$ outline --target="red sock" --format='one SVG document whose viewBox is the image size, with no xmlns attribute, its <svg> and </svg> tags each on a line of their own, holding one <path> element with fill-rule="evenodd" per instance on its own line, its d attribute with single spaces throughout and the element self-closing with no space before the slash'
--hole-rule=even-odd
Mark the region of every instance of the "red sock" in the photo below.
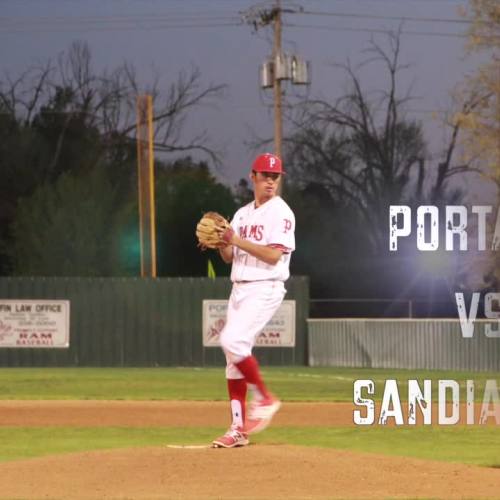
<svg viewBox="0 0 500 500">
<path fill-rule="evenodd" d="M 245 419 L 245 406 L 247 391 L 247 384 L 245 379 L 227 379 L 231 408 L 232 424 L 243 427 Z"/>
<path fill-rule="evenodd" d="M 251 355 L 240 362 L 235 364 L 240 371 L 244 376 L 252 391 L 255 399 L 258 400 L 267 399 L 271 397 L 261 377 L 258 361 L 253 355 Z"/>
</svg>

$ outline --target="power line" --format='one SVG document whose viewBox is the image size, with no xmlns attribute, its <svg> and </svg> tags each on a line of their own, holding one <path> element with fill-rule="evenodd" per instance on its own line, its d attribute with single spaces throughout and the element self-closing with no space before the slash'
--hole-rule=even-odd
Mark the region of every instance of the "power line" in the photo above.
<svg viewBox="0 0 500 500">
<path fill-rule="evenodd" d="M 372 28 L 351 28 L 331 26 L 311 25 L 288 23 L 287 22 L 286 27 L 303 28 L 311 28 L 321 30 L 339 31 L 358 32 L 366 32 L 388 34 L 394 34 L 399 33 L 403 35 L 430 36 L 461 38 L 466 38 L 468 35 L 456 33 L 445 33 L 421 31 L 410 31 L 406 30 L 402 31 L 388 29 Z M 498 37 L 488 37 L 493 39 Z"/>
<path fill-rule="evenodd" d="M 149 26 L 127 26 L 105 27 L 84 27 L 76 29 L 78 32 L 121 31 L 141 31 L 145 30 L 150 31 L 155 30 L 161 30 L 166 31 L 170 29 L 203 28 L 210 28 L 214 27 L 218 28 L 223 27 L 236 27 L 241 25 L 238 23 L 214 23 L 210 24 L 189 24 L 179 25 L 169 24 Z M 47 28 L 45 29 L 40 29 L 0 30 L 0 34 L 23 34 L 28 33 L 32 34 L 49 33 L 56 33 L 75 32 L 75 28 L 62 29 L 54 28 Z"/>
<path fill-rule="evenodd" d="M 228 20 L 232 17 L 236 18 L 239 13 L 232 11 L 225 14 L 224 12 L 210 13 L 198 13 L 194 16 L 189 13 L 167 13 L 166 15 L 160 14 L 144 16 L 132 16 L 110 17 L 103 16 L 97 17 L 77 17 L 55 18 L 38 18 L 12 19 L 4 18 L 0 19 L 0 25 L 51 24 L 58 24 L 62 23 L 66 24 L 107 23 L 145 22 L 178 21 L 184 21 L 182 22 L 196 21 Z"/>
<path fill-rule="evenodd" d="M 321 16 L 364 19 L 392 20 L 395 21 L 423 22 L 428 23 L 433 22 L 442 23 L 465 24 L 473 24 L 473 21 L 458 19 L 434 18 L 426 18 L 406 16 L 390 16 L 374 14 L 356 14 L 333 12 L 331 12 L 297 11 L 296 14 L 312 15 Z M 487 23 L 491 25 L 496 23 Z"/>
<path fill-rule="evenodd" d="M 208 21 L 225 20 L 229 17 L 239 18 L 240 13 L 236 11 L 202 11 L 200 12 L 168 12 L 161 14 L 152 14 L 144 16 L 132 16 L 110 17 L 103 16 L 97 17 L 73 17 L 51 18 L 30 18 L 20 19 L 6 18 L 0 19 L 0 25 L 48 24 L 56 24 L 63 23 L 67 24 L 96 23 L 118 23 L 148 21 L 158 22 L 162 20 L 172 20 L 187 22 L 197 20 L 204 20 Z M 406 16 L 390 16 L 374 14 L 357 14 L 338 12 L 320 12 L 303 10 L 292 13 L 298 14 L 346 18 L 390 20 L 416 22 L 423 22 L 427 23 L 431 22 L 461 24 L 469 24 L 473 21 L 457 19 L 433 18 L 426 18 Z"/>
<path fill-rule="evenodd" d="M 239 20 L 239 13 L 234 11 L 201 11 L 199 12 L 167 12 L 163 14 L 153 15 L 109 17 L 72 17 L 52 18 L 0 19 L 0 30 L 0 34 L 63 32 L 71 31 L 76 28 L 57 27 L 58 24 L 71 25 L 93 24 L 89 27 L 77 27 L 79 31 L 86 32 L 109 31 L 178 29 L 235 26 L 242 23 Z M 389 16 L 374 14 L 352 14 L 340 12 L 330 12 L 298 11 L 299 14 L 334 17 L 377 20 L 391 20 L 417 22 L 432 22 L 462 24 L 467 24 L 471 21 L 455 19 L 412 17 Z M 287 23 L 288 27 L 307 28 L 322 30 L 383 33 L 387 34 L 394 33 L 394 30 L 374 28 L 341 27 Z M 424 31 L 415 31 L 403 30 L 401 34 L 410 35 L 450 37 L 463 37 L 467 35 L 457 33 L 443 33 Z M 136 25 L 119 27 L 110 27 L 105 25 L 127 24 L 128 23 L 148 23 L 149 27 Z M 18 29 L 2 29 L 1 27 L 22 26 L 29 25 Z M 44 28 L 33 30 L 28 26 L 48 26 Z M 216 21 L 228 21 L 228 23 L 220 23 Z M 158 27 L 157 23 L 167 23 Z M 47 27 L 56 24 L 55 28 Z"/>
</svg>

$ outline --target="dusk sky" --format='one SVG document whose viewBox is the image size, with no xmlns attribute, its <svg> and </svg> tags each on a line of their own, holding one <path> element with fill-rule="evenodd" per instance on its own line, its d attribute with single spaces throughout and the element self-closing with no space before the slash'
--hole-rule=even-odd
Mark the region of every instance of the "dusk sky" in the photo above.
<svg viewBox="0 0 500 500">
<path fill-rule="evenodd" d="M 226 98 L 217 102 L 217 107 L 202 107 L 192 110 L 185 132 L 186 138 L 206 128 L 211 137 L 211 146 L 223 152 L 224 170 L 217 175 L 231 185 L 248 174 L 254 154 L 245 144 L 252 139 L 251 130 L 263 138 L 272 138 L 272 93 L 259 90 L 259 66 L 272 51 L 272 31 L 269 27 L 252 34 L 253 27 L 241 22 L 241 14 L 257 4 L 268 9 L 272 1 L 258 3 L 244 0 L 1 0 L 0 39 L 1 81 L 7 74 L 14 78 L 37 62 L 56 58 L 74 40 L 85 41 L 90 45 L 96 69 L 113 68 L 125 61 L 132 63 L 141 75 L 141 83 L 152 81 L 153 67 L 160 73 L 165 87 L 176 80 L 181 69 L 188 70 L 194 65 L 200 68 L 203 84 L 228 84 L 228 92 Z M 449 92 L 479 61 L 466 57 L 464 48 L 466 24 L 459 22 L 457 8 L 468 2 L 457 0 L 305 0 L 299 2 L 282 1 L 282 8 L 310 12 L 284 15 L 283 50 L 312 62 L 312 83 L 308 91 L 310 96 L 322 95 L 326 100 L 338 97 L 345 88 L 346 76 L 332 67 L 332 62 L 345 62 L 348 56 L 355 65 L 368 57 L 360 52 L 367 47 L 371 36 L 386 47 L 386 36 L 376 30 L 397 29 L 401 21 L 392 18 L 404 17 L 401 62 L 413 65 L 401 73 L 400 94 L 405 93 L 409 85 L 414 81 L 413 94 L 417 99 L 409 106 L 409 116 L 423 121 L 431 155 L 437 159 L 446 145 L 447 134 L 440 122 L 432 119 L 430 112 L 450 110 Z M 380 64 L 372 64 L 360 72 L 362 84 L 368 89 L 386 89 L 387 77 Z M 287 83 L 283 87 L 290 102 L 299 102 L 293 94 L 304 95 L 306 90 Z"/>
</svg>

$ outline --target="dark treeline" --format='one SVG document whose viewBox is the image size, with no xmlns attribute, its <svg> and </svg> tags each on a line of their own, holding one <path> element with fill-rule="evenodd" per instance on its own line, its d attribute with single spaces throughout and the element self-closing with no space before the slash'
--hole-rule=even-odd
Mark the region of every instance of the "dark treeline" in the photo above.
<svg viewBox="0 0 500 500">
<path fill-rule="evenodd" d="M 372 62 L 385 65 L 390 83 L 386 91 L 370 100 L 371 93 L 363 91 L 359 74 L 348 64 L 338 67 L 348 76 L 349 88 L 341 99 L 308 99 L 288 117 L 291 132 L 286 141 L 284 161 L 288 174 L 283 196 L 295 212 L 297 248 L 292 260 L 292 274 L 310 275 L 312 297 L 345 298 L 453 300 L 450 292 L 468 289 L 460 261 L 451 255 L 422 264 L 415 243 L 415 230 L 398 252 L 389 252 L 389 206 L 432 204 L 440 207 L 461 202 L 463 193 L 449 188 L 450 176 L 468 171 L 469 165 L 453 165 L 457 128 L 436 171 L 431 171 L 427 163 L 427 147 L 421 123 L 407 118 L 405 111 L 410 95 L 398 96 L 399 38 L 393 38 L 388 54 L 373 42 L 371 49 Z M 126 65 L 104 74 L 95 74 L 86 45 L 76 43 L 53 64 L 29 70 L 18 79 L 0 86 L 0 275 L 10 276 L 138 276 L 140 272 L 135 103 L 139 88 L 133 68 Z M 190 74 L 184 74 L 162 94 L 157 83 L 142 92 L 154 95 L 157 262 L 158 276 L 207 276 L 207 258 L 212 260 L 217 276 L 228 276 L 229 270 L 214 252 L 200 252 L 194 231 L 202 212 L 213 210 L 231 218 L 237 208 L 253 198 L 251 187 L 243 178 L 236 187 L 223 185 L 212 172 L 209 163 L 223 163 L 202 135 L 189 140 L 183 126 L 186 113 L 222 94 L 224 86 L 202 86 L 200 73 L 194 68 Z M 398 315 L 394 305 L 378 305 L 374 316 Z M 198 151 L 205 153 L 209 161 L 197 161 L 191 156 Z"/>
</svg>

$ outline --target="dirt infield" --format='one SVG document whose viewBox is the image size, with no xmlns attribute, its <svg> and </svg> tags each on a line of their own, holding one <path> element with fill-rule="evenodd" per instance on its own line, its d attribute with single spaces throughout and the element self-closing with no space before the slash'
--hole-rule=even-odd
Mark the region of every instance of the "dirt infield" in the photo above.
<svg viewBox="0 0 500 500">
<path fill-rule="evenodd" d="M 0 401 L 0 426 L 40 427 L 59 426 L 91 427 L 98 426 L 117 426 L 184 427 L 223 427 L 231 421 L 228 402 L 158 401 Z M 352 405 L 339 403 L 289 403 L 284 405 L 275 418 L 276 425 L 291 426 L 345 426 L 352 425 Z"/>
<path fill-rule="evenodd" d="M 408 498 L 461 499 L 465 498 L 500 499 L 500 469 L 484 468 L 423 460 L 308 447 L 259 444 L 232 450 L 155 447 L 87 452 L 0 463 L 0 500 L 22 499 L 27 500 L 87 500 L 222 499 L 246 500 L 367 499 Z M 0 426 L 44 427 L 61 426 L 129 426 L 198 427 L 223 426 L 230 419 L 226 402 L 200 402 L 50 401 L 0 401 Z M 287 403 L 275 418 L 275 426 L 352 426 L 352 405 L 328 403 Z"/>
<path fill-rule="evenodd" d="M 477 498 L 488 499 L 499 498 L 500 470 L 342 451 L 277 445 L 252 445 L 245 448 L 230 450 L 149 448 L 81 453 L 0 464 L 0 498 L 33 500 L 50 499 L 79 500 L 121 500 L 186 499 L 209 500 L 271 499 L 275 500 L 336 499 L 437 498 L 442 499 Z"/>
<path fill-rule="evenodd" d="M 226 425 L 230 419 L 228 402 L 164 401 L 0 401 L 0 427 L 14 426 L 19 427 L 71 426 L 78 427 L 113 426 L 187 427 L 218 427 Z M 353 411 L 357 408 L 351 403 L 302 402 L 298 403 L 285 403 L 273 422 L 280 426 L 353 426 Z M 460 424 L 464 425 L 467 413 L 465 403 L 460 408 Z M 438 408 L 436 403 L 433 407 L 432 420 L 434 424 L 438 422 L 437 414 Z M 475 409 L 477 423 L 481 405 L 477 404 Z M 494 418 L 490 416 L 486 425 L 496 425 Z M 393 419 L 389 419 L 389 425 L 393 425 Z M 380 409 L 376 408 L 376 418 Z M 419 414 L 417 421 L 423 420 Z M 405 405 L 402 411 L 405 415 Z M 450 406 L 447 414 L 451 413 Z"/>
</svg>

